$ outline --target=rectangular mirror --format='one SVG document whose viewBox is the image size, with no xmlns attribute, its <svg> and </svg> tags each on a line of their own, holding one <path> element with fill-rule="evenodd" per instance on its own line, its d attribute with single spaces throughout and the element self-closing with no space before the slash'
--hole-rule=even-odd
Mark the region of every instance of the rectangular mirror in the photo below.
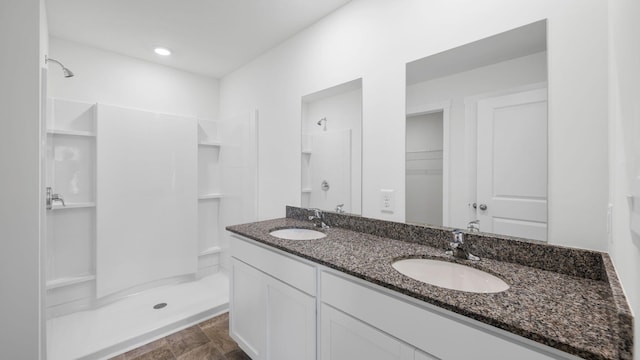
<svg viewBox="0 0 640 360">
<path fill-rule="evenodd" d="M 546 241 L 547 237 L 547 73 L 546 19 L 443 52 L 408 63 L 406 67 L 406 140 L 405 169 L 406 201 L 405 218 L 408 223 L 438 225 Z"/>
<path fill-rule="evenodd" d="M 362 172 L 362 80 L 358 79 L 307 95 L 302 98 L 302 117 L 301 130 L 302 134 L 301 177 L 301 206 L 307 208 L 316 208 L 327 211 L 361 214 L 362 192 L 361 188 Z"/>
</svg>

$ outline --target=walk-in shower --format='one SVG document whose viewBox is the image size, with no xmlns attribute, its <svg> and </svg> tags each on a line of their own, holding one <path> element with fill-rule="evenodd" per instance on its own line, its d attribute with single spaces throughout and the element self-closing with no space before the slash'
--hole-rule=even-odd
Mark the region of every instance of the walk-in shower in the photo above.
<svg viewBox="0 0 640 360">
<path fill-rule="evenodd" d="M 226 311 L 229 294 L 228 278 L 224 270 L 228 235 L 224 229 L 228 225 L 256 220 L 257 142 L 256 115 L 251 113 L 226 121 L 215 121 L 66 99 L 51 98 L 47 101 L 46 170 L 45 185 L 66 202 L 53 202 L 46 212 L 46 271 L 47 345 L 48 359 L 99 359 L 108 357 Z"/>
</svg>

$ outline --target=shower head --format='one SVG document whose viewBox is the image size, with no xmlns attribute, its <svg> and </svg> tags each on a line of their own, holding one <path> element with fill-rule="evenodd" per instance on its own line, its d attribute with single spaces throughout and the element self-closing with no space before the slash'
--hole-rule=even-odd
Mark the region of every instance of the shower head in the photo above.
<svg viewBox="0 0 640 360">
<path fill-rule="evenodd" d="M 50 58 L 45 55 L 45 63 L 48 63 L 49 61 L 54 62 L 58 64 L 62 67 L 63 73 L 66 78 L 69 78 L 74 76 L 74 73 L 63 65 L 61 62 L 54 59 Z"/>
<path fill-rule="evenodd" d="M 74 73 L 72 71 L 65 67 L 63 67 L 63 73 L 65 77 L 70 78 L 68 77 L 73 77 L 74 75 Z"/>
<path fill-rule="evenodd" d="M 317 123 L 318 126 L 322 126 L 323 125 L 322 123 L 324 122 L 324 129 L 326 132 L 327 128 L 326 129 L 327 125 L 327 121 L 326 117 L 324 117 L 320 119 Z"/>
</svg>

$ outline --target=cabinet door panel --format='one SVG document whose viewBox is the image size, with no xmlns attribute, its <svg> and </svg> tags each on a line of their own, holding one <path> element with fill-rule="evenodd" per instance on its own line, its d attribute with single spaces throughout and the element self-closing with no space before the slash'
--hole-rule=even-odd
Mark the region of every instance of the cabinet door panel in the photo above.
<svg viewBox="0 0 640 360">
<path fill-rule="evenodd" d="M 408 360 L 413 359 L 414 349 L 398 340 L 329 306 L 322 303 L 321 312 L 321 350 L 320 359 L 325 360 L 349 360 L 356 359 L 379 360 Z"/>
<path fill-rule="evenodd" d="M 310 360 L 315 359 L 316 324 L 315 319 L 315 298 L 270 277 L 267 282 L 267 350 L 268 354 L 267 359 L 274 360 Z"/>
<path fill-rule="evenodd" d="M 265 291 L 265 279 L 264 274 L 242 262 L 232 257 L 231 262 L 232 272 L 231 276 L 230 313 L 230 335 L 238 344 L 252 359 L 257 360 L 262 358 L 266 342 L 266 309 L 265 304 L 266 300 Z"/>
</svg>

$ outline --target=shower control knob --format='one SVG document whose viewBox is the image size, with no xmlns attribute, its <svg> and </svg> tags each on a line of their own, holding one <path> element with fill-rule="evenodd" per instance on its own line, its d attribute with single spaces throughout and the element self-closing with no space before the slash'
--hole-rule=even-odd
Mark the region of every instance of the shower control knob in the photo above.
<svg viewBox="0 0 640 360">
<path fill-rule="evenodd" d="M 479 209 L 483 211 L 487 210 L 487 208 L 488 208 L 486 204 L 480 204 L 479 207 Z"/>
</svg>

